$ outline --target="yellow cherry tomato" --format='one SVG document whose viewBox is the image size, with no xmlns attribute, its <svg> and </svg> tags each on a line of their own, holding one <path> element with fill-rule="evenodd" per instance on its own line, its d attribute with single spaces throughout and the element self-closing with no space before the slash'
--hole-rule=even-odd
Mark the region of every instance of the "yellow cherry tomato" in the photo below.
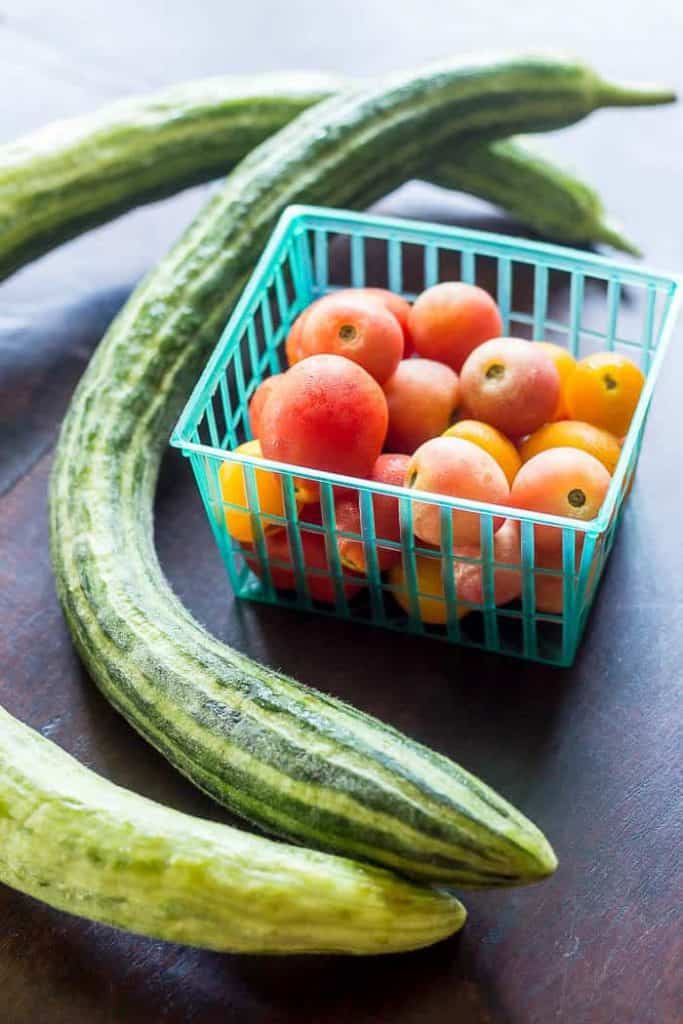
<svg viewBox="0 0 683 1024">
<path fill-rule="evenodd" d="M 610 474 L 614 473 L 621 451 L 620 443 L 614 435 L 591 424 L 575 420 L 564 420 L 558 422 L 546 424 L 531 435 L 521 444 L 519 451 L 522 461 L 526 463 L 529 459 L 543 451 L 553 448 L 566 447 L 580 449 L 592 455 L 602 463 Z"/>
<path fill-rule="evenodd" d="M 236 462 L 222 462 L 219 471 L 219 480 L 222 498 L 225 503 L 225 520 L 228 533 L 237 540 L 251 543 L 255 539 L 243 465 Z M 265 532 L 282 526 L 282 522 L 275 520 L 268 522 L 267 516 L 284 516 L 284 504 L 280 474 L 271 471 L 257 469 L 254 474 L 262 525 Z M 239 446 L 234 452 L 259 458 L 263 457 L 260 442 L 255 439 Z"/>
<path fill-rule="evenodd" d="M 448 618 L 446 601 L 442 578 L 442 564 L 440 555 L 431 556 L 415 555 L 418 596 L 418 604 L 421 621 L 428 624 L 445 624 Z M 411 607 L 403 562 L 390 569 L 389 581 L 395 588 L 392 593 L 396 601 L 409 614 L 411 614 Z M 458 608 L 458 618 L 462 618 L 467 612 L 467 608 Z"/>
<path fill-rule="evenodd" d="M 567 406 L 572 419 L 585 421 L 621 437 L 627 432 L 641 393 L 645 378 L 639 367 L 629 358 L 614 352 L 601 352 L 584 358 L 578 362 L 575 370 L 568 382 L 566 396 Z"/>
<path fill-rule="evenodd" d="M 566 401 L 566 393 L 568 381 L 573 374 L 576 367 L 576 361 L 569 351 L 560 345 L 545 340 L 536 342 L 551 359 L 556 367 L 560 378 L 560 394 L 556 408 L 552 418 L 553 422 L 568 417 L 568 411 Z"/>
<path fill-rule="evenodd" d="M 513 443 L 498 430 L 492 426 L 482 421 L 465 419 L 454 424 L 445 431 L 443 436 L 455 437 L 472 442 L 492 456 L 502 469 L 510 486 L 522 463 L 519 454 Z"/>
</svg>

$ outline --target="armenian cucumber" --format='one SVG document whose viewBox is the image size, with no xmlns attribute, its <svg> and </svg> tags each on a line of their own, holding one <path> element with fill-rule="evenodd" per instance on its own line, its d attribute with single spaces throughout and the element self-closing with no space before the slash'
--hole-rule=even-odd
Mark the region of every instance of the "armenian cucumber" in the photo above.
<svg viewBox="0 0 683 1024">
<path fill-rule="evenodd" d="M 523 223 L 547 238 L 571 244 L 602 243 L 638 256 L 641 252 L 622 232 L 621 228 L 607 217 L 600 197 L 595 190 L 572 174 L 553 163 L 537 146 L 536 141 L 514 138 L 465 146 L 458 151 L 457 159 L 448 159 L 430 171 L 429 180 L 445 188 L 460 190 L 487 200 L 506 209 Z"/>
<path fill-rule="evenodd" d="M 247 152 L 306 108 L 345 85 L 339 80 L 310 73 L 291 73 L 249 77 L 229 76 L 196 81 L 149 95 L 119 101 L 92 114 L 55 123 L 14 142 L 0 146 L 0 281 L 31 259 L 139 204 L 157 199 L 229 171 Z M 523 222 L 562 241 L 601 242 L 623 247 L 619 235 L 606 232 L 600 205 L 593 192 L 546 161 L 536 159 L 518 142 L 507 142 L 501 150 L 499 144 L 468 147 L 463 160 L 455 147 L 438 171 L 439 183 L 473 192 L 511 209 Z M 632 104 L 670 101 L 672 94 L 665 90 L 630 91 Z M 421 169 L 431 181 L 431 168 Z"/>
<path fill-rule="evenodd" d="M 12 718 L 0 707 L 0 881 L 64 911 L 151 937 L 221 951 L 263 953 L 337 953 L 374 954 L 415 949 L 438 941 L 462 927 L 466 911 L 453 896 L 400 879 L 387 871 L 334 856 L 286 845 L 171 810 L 110 783 L 79 764 L 58 747 Z"/>
<path fill-rule="evenodd" d="M 0 281 L 28 262 L 81 233 L 137 206 L 227 173 L 246 153 L 305 109 L 340 87 L 339 80 L 312 72 L 211 78 L 172 87 L 146 96 L 123 99 L 87 115 L 58 121 L 15 141 L 0 146 Z"/>
<path fill-rule="evenodd" d="M 156 271 L 143 282 L 111 326 L 76 391 L 64 423 L 51 482 L 50 518 L 52 558 L 61 602 L 76 645 L 98 686 L 127 719 L 183 772 L 218 801 L 265 828 L 307 844 L 376 862 L 422 879 L 478 886 L 522 884 L 547 876 L 557 866 L 554 853 L 541 833 L 511 806 L 461 768 L 367 716 L 257 664 L 208 635 L 185 610 L 166 583 L 154 552 L 152 514 L 159 462 L 173 421 L 280 212 L 289 202 L 364 205 L 423 166 L 425 155 L 438 159 L 473 132 L 493 136 L 566 125 L 602 105 L 632 101 L 633 91 L 605 83 L 581 65 L 534 57 L 487 62 L 457 61 L 324 101 L 260 145 L 239 166 Z"/>
</svg>

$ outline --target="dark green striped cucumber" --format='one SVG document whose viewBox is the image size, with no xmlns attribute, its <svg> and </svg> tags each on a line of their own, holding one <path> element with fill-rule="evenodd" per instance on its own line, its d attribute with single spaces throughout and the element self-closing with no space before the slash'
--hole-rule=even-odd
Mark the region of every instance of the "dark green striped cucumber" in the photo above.
<svg viewBox="0 0 683 1024">
<path fill-rule="evenodd" d="M 571 244 L 602 243 L 638 256 L 641 252 L 623 233 L 620 227 L 606 215 L 600 196 L 593 188 L 555 164 L 528 140 L 515 138 L 461 147 L 455 159 L 448 159 L 430 171 L 429 180 L 446 188 L 460 190 L 487 200 L 507 210 L 523 223 L 546 237 Z"/>
<path fill-rule="evenodd" d="M 374 954 L 409 950 L 428 945 L 460 929 L 466 911 L 453 896 L 405 881 L 382 869 L 253 836 L 233 828 L 181 814 L 113 785 L 79 764 L 58 747 L 13 719 L 0 707 L 0 881 L 59 909 L 147 936 L 221 951 L 263 953 L 337 953 Z"/>
<path fill-rule="evenodd" d="M 484 61 L 455 61 L 375 87 L 335 97 L 306 112 L 247 156 L 154 273 L 140 286 L 114 322 L 81 381 L 64 422 L 51 484 L 50 516 L 52 557 L 61 601 L 77 647 L 99 687 L 128 720 L 194 782 L 224 804 L 262 827 L 305 843 L 377 862 L 423 879 L 478 886 L 524 884 L 554 871 L 557 860 L 543 835 L 514 808 L 457 765 L 365 715 L 255 662 L 208 636 L 174 596 L 162 574 L 154 551 L 152 513 L 159 462 L 172 424 L 279 214 L 289 202 L 363 206 L 473 134 L 496 136 L 569 124 L 600 106 L 633 100 L 631 91 L 608 84 L 580 65 L 540 58 Z"/>
<path fill-rule="evenodd" d="M 249 151 L 305 109 L 340 87 L 340 80 L 314 72 L 209 78 L 172 87 L 157 93 L 118 101 L 88 115 L 56 122 L 0 148 L 0 280 L 33 259 L 81 233 L 137 206 L 227 173 Z"/>
<path fill-rule="evenodd" d="M 304 109 L 345 85 L 331 77 L 302 72 L 251 77 L 232 76 L 208 79 L 177 86 L 154 94 L 120 101 L 90 115 L 54 123 L 26 137 L 0 147 L 0 281 L 29 260 L 44 253 L 68 239 L 142 203 L 163 197 L 227 172 L 254 147 Z M 622 243 L 617 235 L 606 233 L 599 202 L 592 191 L 545 160 L 536 159 L 519 143 L 507 142 L 503 148 L 486 144 L 468 149 L 464 161 L 455 147 L 438 171 L 439 180 L 509 207 L 522 221 L 563 241 Z M 629 92 L 633 105 L 671 100 L 672 94 L 665 89 Z"/>
</svg>

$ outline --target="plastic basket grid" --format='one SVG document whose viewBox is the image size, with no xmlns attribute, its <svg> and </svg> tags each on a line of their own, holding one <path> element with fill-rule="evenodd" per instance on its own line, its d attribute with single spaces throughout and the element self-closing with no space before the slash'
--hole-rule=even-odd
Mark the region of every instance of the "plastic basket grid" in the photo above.
<svg viewBox="0 0 683 1024">
<path fill-rule="evenodd" d="M 211 527 L 235 592 L 240 597 L 298 608 L 558 665 L 572 663 L 609 552 L 637 462 L 654 386 L 670 338 L 680 298 L 681 279 L 565 248 L 492 234 L 312 207 L 291 207 L 283 214 L 176 426 L 171 440 L 190 460 Z M 639 363 L 647 379 L 600 515 L 588 523 L 457 499 L 445 498 L 231 453 L 234 448 L 251 437 L 247 412 L 250 398 L 263 378 L 286 369 L 284 344 L 293 320 L 314 298 L 342 286 L 381 285 L 412 299 L 420 290 L 446 278 L 481 284 L 494 294 L 502 314 L 505 333 L 556 341 L 578 357 L 602 349 L 623 351 Z M 244 548 L 228 535 L 218 470 L 226 459 L 242 464 L 254 539 L 247 563 Z M 440 554 L 422 546 L 412 532 L 413 504 L 417 498 L 439 507 L 443 541 Z M 467 509 L 480 513 L 480 553 L 471 558 L 453 549 L 452 509 Z M 520 522 L 520 560 L 513 564 L 496 563 L 494 556 L 494 517 L 503 513 Z M 562 567 L 544 570 L 535 559 L 533 526 L 542 522 L 561 531 Z M 396 495 L 402 531 L 398 542 L 375 536 L 373 494 Z M 359 492 L 361 534 L 338 530 L 335 520 L 335 485 L 352 486 Z M 259 507 L 256 467 L 275 471 L 281 479 L 285 515 L 264 517 Z M 361 541 L 368 569 L 362 595 L 350 596 L 358 578 L 343 569 L 336 546 L 339 535 Z M 322 523 L 303 523 L 297 511 L 294 479 L 303 477 L 319 482 Z M 393 585 L 378 571 L 377 544 L 400 549 L 404 570 L 401 607 L 392 597 Z M 476 563 L 481 573 L 483 603 L 472 606 L 459 597 L 453 566 L 456 561 Z M 503 567 L 521 572 L 521 600 L 501 607 L 494 602 L 495 572 Z M 536 610 L 535 585 L 541 575 L 555 576 L 563 597 L 560 615 Z M 420 594 L 417 573 L 418 557 L 439 558 L 442 593 Z M 322 534 L 328 563 L 315 568 L 304 562 L 305 532 Z M 268 557 L 266 532 L 279 527 L 286 529 L 290 556 L 283 562 Z M 420 600 L 426 597 L 443 607 L 443 625 L 422 622 Z M 311 596 L 310 584 L 317 593 L 323 579 L 329 600 L 323 603 Z M 289 572 L 288 591 L 275 587 L 284 569 Z"/>
</svg>

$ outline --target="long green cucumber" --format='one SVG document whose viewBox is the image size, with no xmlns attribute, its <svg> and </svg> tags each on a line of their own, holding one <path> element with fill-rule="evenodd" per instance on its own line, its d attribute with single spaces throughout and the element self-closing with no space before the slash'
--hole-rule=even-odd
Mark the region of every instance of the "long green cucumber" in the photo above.
<svg viewBox="0 0 683 1024">
<path fill-rule="evenodd" d="M 528 140 L 515 138 L 462 147 L 458 152 L 456 159 L 448 159 L 430 171 L 429 180 L 446 188 L 460 190 L 490 201 L 506 209 L 522 222 L 546 237 L 571 244 L 601 243 L 640 256 L 640 251 L 622 232 L 621 228 L 607 216 L 602 202 L 597 192 L 587 184 L 554 163 Z"/>
<path fill-rule="evenodd" d="M 222 951 L 260 953 L 337 953 L 370 954 L 404 951 L 428 945 L 458 930 L 465 921 L 465 908 L 452 896 L 402 880 L 383 869 L 253 836 L 233 828 L 181 814 L 118 787 L 89 771 L 52 743 L 13 719 L 0 707 L 0 881 L 64 911 L 151 937 Z"/>
<path fill-rule="evenodd" d="M 341 86 L 339 79 L 311 72 L 210 78 L 180 85 L 149 95 L 121 100 L 88 115 L 56 122 L 0 148 L 0 279 L 65 241 L 132 208 L 227 173 L 245 154 L 304 110 Z"/>
<path fill-rule="evenodd" d="M 51 547 L 60 598 L 78 649 L 99 686 L 117 708 L 184 773 L 221 802 L 259 825 L 309 844 L 378 862 L 425 879 L 489 886 L 524 883 L 554 871 L 555 856 L 540 832 L 501 798 L 456 765 L 368 717 L 251 660 L 211 638 L 174 597 L 162 575 L 153 547 L 152 507 L 159 462 L 171 424 L 279 213 L 287 203 L 302 201 L 361 206 L 474 132 L 492 135 L 560 126 L 610 102 L 625 102 L 629 91 L 606 84 L 581 66 L 530 58 L 490 64 L 459 61 L 397 80 L 391 85 L 336 97 L 303 114 L 247 157 L 157 270 L 138 289 L 110 329 L 79 386 L 64 423 L 51 485 Z"/>
<path fill-rule="evenodd" d="M 58 122 L 0 148 L 0 281 L 24 264 L 70 238 L 140 204 L 172 194 L 183 187 L 206 181 L 231 169 L 247 152 L 306 108 L 344 85 L 336 79 L 316 74 L 290 73 L 249 78 L 234 76 L 201 80 L 146 96 L 119 101 L 91 115 Z M 620 237 L 606 233 L 599 204 L 580 184 L 545 160 L 526 159 L 525 148 L 514 142 L 502 151 L 485 143 L 474 151 L 482 157 L 466 156 L 460 177 L 460 151 L 451 151 L 438 174 L 447 185 L 451 174 L 456 185 L 511 208 L 518 217 L 538 230 L 551 230 L 558 240 L 590 242 L 603 240 L 622 248 Z M 673 96 L 666 90 L 631 92 L 629 102 L 636 104 L 668 101 Z M 583 238 L 577 232 L 577 224 L 582 225 Z"/>
</svg>

